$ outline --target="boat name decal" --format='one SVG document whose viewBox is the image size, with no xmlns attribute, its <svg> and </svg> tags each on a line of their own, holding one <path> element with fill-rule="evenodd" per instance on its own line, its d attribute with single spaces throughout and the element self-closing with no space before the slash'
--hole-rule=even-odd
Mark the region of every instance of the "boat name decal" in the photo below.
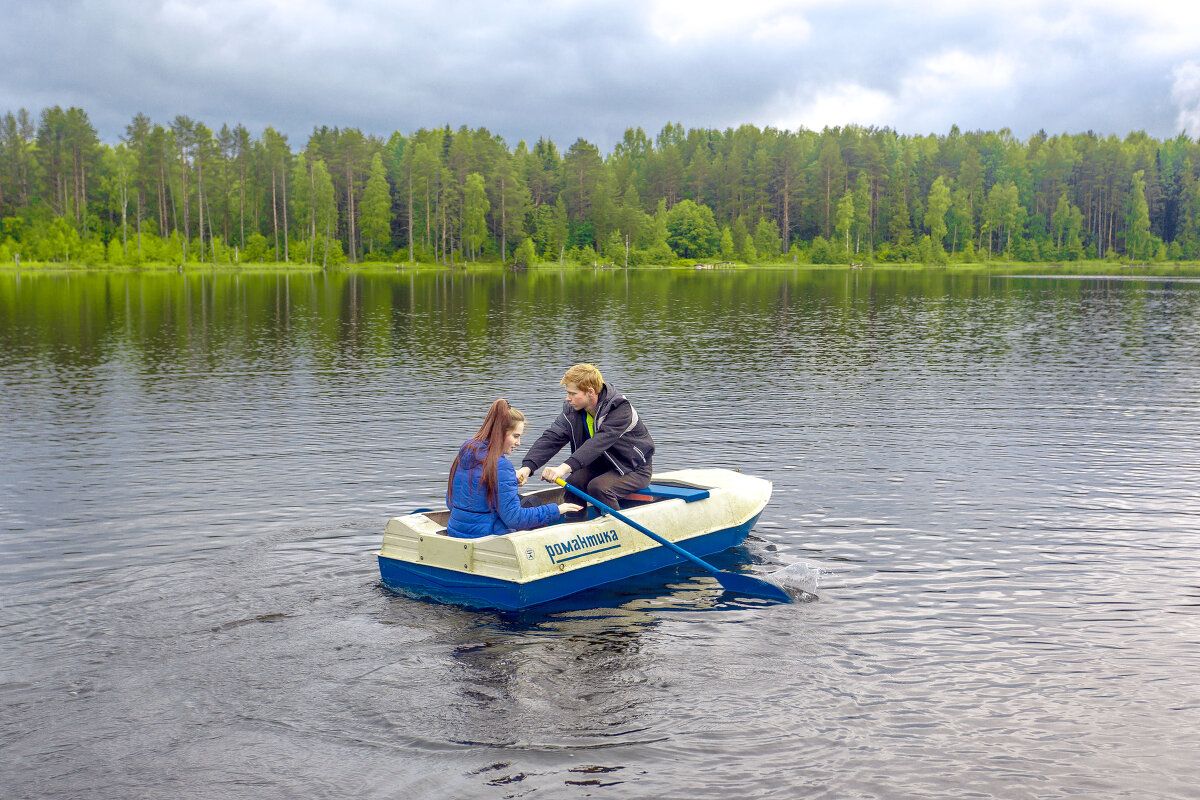
<svg viewBox="0 0 1200 800">
<path fill-rule="evenodd" d="M 552 544 L 544 545 L 552 563 L 560 563 L 584 556 L 620 547 L 620 542 L 616 530 L 609 530 L 587 535 L 577 535 L 572 539 Z"/>
</svg>

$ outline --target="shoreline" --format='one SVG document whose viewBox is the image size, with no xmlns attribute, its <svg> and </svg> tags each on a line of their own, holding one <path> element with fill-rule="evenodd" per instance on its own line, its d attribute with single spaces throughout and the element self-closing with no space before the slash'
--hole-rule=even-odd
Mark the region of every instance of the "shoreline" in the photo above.
<svg viewBox="0 0 1200 800">
<path fill-rule="evenodd" d="M 495 262 L 448 266 L 440 264 L 371 262 L 341 265 L 323 270 L 320 266 L 282 262 L 266 262 L 252 265 L 214 264 L 151 264 L 135 266 L 95 266 L 38 262 L 19 265 L 0 264 L 0 274 L 91 274 L 176 273 L 180 274 L 331 273 L 371 273 L 442 272 L 462 274 L 508 272 L 516 274 L 535 272 L 577 272 L 668 271 L 721 273 L 752 270 L 810 270 L 860 272 L 896 271 L 954 273 L 1056 274 L 1067 275 L 1114 275 L 1158 277 L 1200 276 L 1200 262 L 1178 262 L 1143 264 L 1103 261 L 1059 262 L 1030 262 L 992 261 L 948 264 L 884 263 L 863 265 L 839 264 L 807 264 L 784 262 L 741 264 L 718 268 L 702 264 L 643 265 L 627 267 L 544 264 L 520 270 Z"/>
</svg>

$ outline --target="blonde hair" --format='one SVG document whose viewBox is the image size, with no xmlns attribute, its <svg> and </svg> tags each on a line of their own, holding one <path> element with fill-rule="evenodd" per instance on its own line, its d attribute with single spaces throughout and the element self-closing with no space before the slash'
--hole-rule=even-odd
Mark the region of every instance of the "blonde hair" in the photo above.
<svg viewBox="0 0 1200 800">
<path fill-rule="evenodd" d="M 559 384 L 565 386 L 571 384 L 586 392 L 590 390 L 599 394 L 603 387 L 604 382 L 600 370 L 594 365 L 587 363 L 580 363 L 568 368 Z"/>
</svg>

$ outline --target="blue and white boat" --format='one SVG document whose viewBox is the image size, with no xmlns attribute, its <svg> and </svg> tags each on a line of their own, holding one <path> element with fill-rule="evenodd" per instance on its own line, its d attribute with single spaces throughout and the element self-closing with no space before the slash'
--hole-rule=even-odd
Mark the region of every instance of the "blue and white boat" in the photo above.
<svg viewBox="0 0 1200 800">
<path fill-rule="evenodd" d="M 464 540 L 446 535 L 447 509 L 417 512 L 391 519 L 385 528 L 382 547 L 377 553 L 382 581 L 390 589 L 478 607 L 519 610 L 683 562 L 684 558 L 607 513 L 580 522 L 565 522 L 533 530 Z M 770 481 L 724 469 L 689 469 L 656 474 L 649 488 L 622 500 L 622 514 L 700 558 L 742 544 L 769 500 L 772 487 Z M 563 488 L 553 487 L 534 493 L 544 502 L 563 502 Z"/>
</svg>

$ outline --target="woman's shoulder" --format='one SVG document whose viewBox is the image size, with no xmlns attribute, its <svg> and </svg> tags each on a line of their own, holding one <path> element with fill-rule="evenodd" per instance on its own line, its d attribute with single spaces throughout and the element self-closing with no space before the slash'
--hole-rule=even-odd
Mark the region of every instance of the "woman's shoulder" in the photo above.
<svg viewBox="0 0 1200 800">
<path fill-rule="evenodd" d="M 460 458 L 464 458 L 470 461 L 482 461 L 486 457 L 487 447 L 487 443 L 473 438 L 463 443 L 459 449 Z"/>
<path fill-rule="evenodd" d="M 497 460 L 497 467 L 500 472 L 512 473 L 515 477 L 515 467 L 506 455 L 501 455 Z"/>
</svg>

